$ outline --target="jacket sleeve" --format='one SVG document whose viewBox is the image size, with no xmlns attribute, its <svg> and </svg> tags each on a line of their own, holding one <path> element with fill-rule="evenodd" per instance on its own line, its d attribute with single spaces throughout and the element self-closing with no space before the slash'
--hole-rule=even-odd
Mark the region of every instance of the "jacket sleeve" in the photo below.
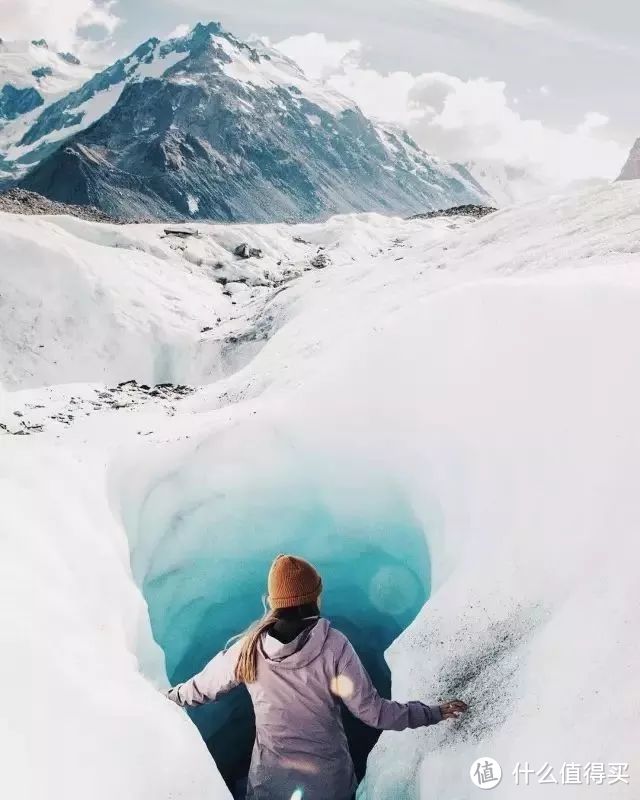
<svg viewBox="0 0 640 800">
<path fill-rule="evenodd" d="M 426 705 L 418 701 L 402 703 L 381 698 L 374 686 L 368 674 L 350 642 L 345 639 L 345 645 L 337 661 L 337 673 L 333 682 L 332 691 L 342 700 L 353 715 L 368 725 L 378 729 L 400 731 L 409 728 L 416 728 L 438 723 L 442 720 L 442 713 L 439 705 Z"/>
<path fill-rule="evenodd" d="M 171 688 L 165 695 L 181 707 L 193 707 L 202 705 L 216 700 L 239 685 L 235 677 L 235 667 L 238 659 L 240 643 L 236 643 L 233 647 L 216 655 L 205 667 L 202 671 L 190 679 Z"/>
</svg>

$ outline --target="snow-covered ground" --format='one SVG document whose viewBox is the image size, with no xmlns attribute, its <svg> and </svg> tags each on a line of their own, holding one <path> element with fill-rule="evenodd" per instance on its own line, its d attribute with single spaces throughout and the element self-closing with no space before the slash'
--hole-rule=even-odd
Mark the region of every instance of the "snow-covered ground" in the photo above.
<svg viewBox="0 0 640 800">
<path fill-rule="evenodd" d="M 375 542 L 397 551 L 388 509 L 398 508 L 425 537 L 429 563 L 397 565 L 429 572 L 430 596 L 417 618 L 389 649 L 394 697 L 431 700 L 459 695 L 472 706 L 466 719 L 421 731 L 384 734 L 371 755 L 362 798 L 461 800 L 475 795 L 468 768 L 479 755 L 498 758 L 505 774 L 492 796 L 633 798 L 637 793 L 640 716 L 637 576 L 640 375 L 640 185 L 632 182 L 501 211 L 479 221 L 448 219 L 405 221 L 372 215 L 337 217 L 322 225 L 198 226 L 198 237 L 165 236 L 162 226 L 107 226 L 66 218 L 0 217 L 1 455 L 0 461 L 2 624 L 1 794 L 17 800 L 228 797 L 226 790 L 194 726 L 156 690 L 166 684 L 163 653 L 153 640 L 142 587 L 153 605 L 155 580 L 164 578 L 165 624 L 199 607 L 201 624 L 214 627 L 227 613 L 215 579 L 208 588 L 194 571 L 202 552 L 221 573 L 258 569 L 268 552 L 309 547 L 301 506 L 310 501 L 333 519 L 345 543 L 357 548 L 355 520 L 380 513 Z M 627 763 L 630 783 L 561 785 L 564 763 Z M 402 601 L 386 573 L 371 576 L 371 602 L 391 610 Z M 514 786 L 516 762 L 538 770 L 548 762 L 558 783 Z M 263 250 L 263 258 L 239 259 L 232 252 L 242 241 Z M 200 385 L 195 392 L 156 383 Z"/>
</svg>

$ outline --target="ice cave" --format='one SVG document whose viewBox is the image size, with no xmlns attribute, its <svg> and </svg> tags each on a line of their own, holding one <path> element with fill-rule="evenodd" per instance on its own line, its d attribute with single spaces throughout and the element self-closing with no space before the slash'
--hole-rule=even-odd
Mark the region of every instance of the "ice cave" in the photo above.
<svg viewBox="0 0 640 800">
<path fill-rule="evenodd" d="M 248 451 L 206 462 L 204 453 L 193 453 L 182 468 L 167 473 L 146 491 L 129 522 L 133 571 L 148 603 L 154 637 L 165 653 L 167 677 L 174 684 L 198 672 L 225 643 L 262 615 L 267 570 L 275 554 L 291 551 L 312 561 L 323 575 L 322 613 L 352 641 L 382 695 L 391 697 L 391 677 L 383 653 L 415 617 L 428 597 L 430 586 L 429 556 L 425 534 L 400 487 L 368 467 L 345 470 L 344 464 L 316 463 L 306 457 L 298 464 L 295 448 L 285 448 L 267 464 Z M 236 690 L 222 700 L 190 713 L 229 788 L 240 787 L 248 769 L 254 732 L 250 700 L 244 690 Z M 359 779 L 364 775 L 367 757 L 380 733 L 349 717 L 345 708 L 345 725 Z"/>
</svg>

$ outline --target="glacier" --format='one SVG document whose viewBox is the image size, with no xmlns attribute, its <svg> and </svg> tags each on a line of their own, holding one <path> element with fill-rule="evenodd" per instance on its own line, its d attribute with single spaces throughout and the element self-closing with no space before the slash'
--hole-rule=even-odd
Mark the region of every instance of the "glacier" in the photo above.
<svg viewBox="0 0 640 800">
<path fill-rule="evenodd" d="M 383 734 L 369 756 L 360 799 L 471 797 L 468 768 L 477 756 L 491 755 L 503 765 L 504 777 L 493 796 L 511 799 L 517 791 L 510 772 L 517 762 L 631 762 L 631 786 L 557 786 L 563 797 L 632 797 L 640 709 L 637 690 L 637 478 L 640 462 L 639 408 L 640 187 L 625 183 L 522 205 L 474 221 L 458 217 L 415 220 L 353 214 L 307 225 L 198 225 L 198 235 L 177 241 L 157 225 L 111 226 L 64 218 L 0 216 L 1 290 L 0 493 L 4 514 L 1 548 L 3 657 L 0 676 L 6 691 L 0 721 L 0 742 L 7 766 L 0 775 L 1 794 L 21 800 L 230 797 L 205 744 L 235 708 L 208 711 L 193 723 L 160 694 L 170 680 L 196 666 L 260 609 L 261 575 L 274 551 L 294 548 L 325 568 L 327 612 L 359 628 L 385 681 L 384 648 L 394 697 L 435 701 L 455 693 L 472 705 L 467 718 L 421 731 Z M 197 390 L 177 399 L 113 386 L 134 377 L 141 383 L 190 382 Z M 233 247 L 244 241 L 263 250 L 263 259 L 234 260 Z M 527 795 L 545 798 L 553 788 L 532 784 Z M 320 247 L 329 259 L 325 269 L 310 266 Z M 225 728 L 231 737 L 246 731 L 246 719 Z"/>
</svg>

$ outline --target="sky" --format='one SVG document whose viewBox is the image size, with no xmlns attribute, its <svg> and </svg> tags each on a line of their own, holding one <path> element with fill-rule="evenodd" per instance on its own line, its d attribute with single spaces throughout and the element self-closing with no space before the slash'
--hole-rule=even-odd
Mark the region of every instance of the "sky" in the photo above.
<svg viewBox="0 0 640 800">
<path fill-rule="evenodd" d="M 501 163 L 514 175 L 522 171 L 544 185 L 616 176 L 640 128 L 640 104 L 638 100 L 640 5 L 636 0 L 369 0 L 91 0 L 66 0 L 60 5 L 41 0 L 0 0 L 0 37 L 9 38 L 45 37 L 92 60 L 112 61 L 152 35 L 162 38 L 202 21 L 217 20 L 238 37 L 263 36 L 300 62 L 306 71 L 356 100 L 367 114 L 408 129 L 421 145 L 443 157 L 464 161 Z"/>
</svg>

